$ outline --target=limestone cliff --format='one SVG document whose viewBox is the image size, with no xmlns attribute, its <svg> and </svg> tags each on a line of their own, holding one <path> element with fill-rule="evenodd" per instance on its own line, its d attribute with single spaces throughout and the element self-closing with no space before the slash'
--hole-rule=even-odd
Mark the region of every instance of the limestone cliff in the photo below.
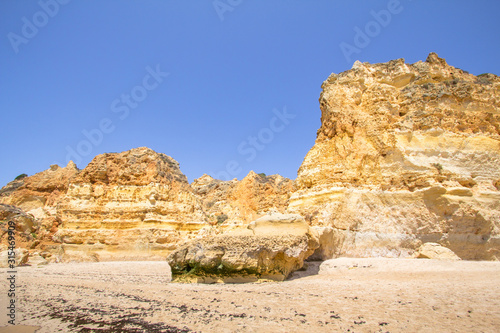
<svg viewBox="0 0 500 333">
<path fill-rule="evenodd" d="M 9 220 L 16 218 L 23 237 L 18 240 L 18 246 L 42 253 L 44 257 L 52 261 L 64 261 L 162 259 L 182 242 L 204 235 L 216 235 L 249 223 L 268 212 L 286 210 L 293 182 L 278 175 L 264 176 L 251 172 L 243 179 L 224 182 L 206 175 L 196 180 L 190 185 L 174 159 L 164 154 L 157 153 L 148 148 L 138 148 L 123 152 L 98 155 L 82 170 L 78 170 L 71 161 L 65 169 L 54 166 L 43 172 L 11 182 L 0 191 L 0 228 Z M 0 251 L 5 247 L 6 238 L 4 232 L 0 240 Z"/>
<path fill-rule="evenodd" d="M 25 248 L 32 248 L 38 246 L 42 240 L 46 244 L 52 244 L 52 236 L 56 231 L 61 222 L 57 214 L 57 206 L 61 199 L 66 193 L 70 179 L 76 175 L 79 171 L 74 163 L 70 162 L 66 167 L 61 168 L 56 165 L 52 165 L 49 169 L 28 177 L 17 179 L 8 184 L 0 190 L 0 221 L 4 222 L 1 226 L 2 234 L 1 243 L 5 243 L 6 239 L 5 228 L 7 221 L 12 220 L 16 222 L 17 230 L 21 232 L 21 236 L 16 239 L 16 245 Z"/>
<path fill-rule="evenodd" d="M 195 193 L 201 201 L 210 222 L 216 223 L 218 217 L 221 222 L 221 217 L 228 220 L 223 224 L 226 226 L 247 224 L 266 213 L 270 211 L 275 211 L 283 213 L 288 205 L 288 200 L 293 189 L 293 181 L 287 178 L 277 175 L 266 176 L 257 174 L 252 171 L 240 181 L 236 180 L 226 181 L 216 180 L 206 174 L 196 180 L 191 184 Z"/>
<path fill-rule="evenodd" d="M 139 148 L 121 153 L 103 154 L 94 158 L 90 164 L 71 180 L 66 195 L 59 201 L 58 212 L 62 225 L 53 238 L 60 243 L 66 244 L 64 253 L 76 255 L 82 252 L 100 259 L 111 258 L 111 259 L 158 258 L 169 252 L 181 238 L 189 238 L 189 233 L 200 229 L 207 225 L 204 221 L 203 211 L 184 174 L 180 171 L 178 162 L 166 155 L 157 153 L 148 148 Z"/>
<path fill-rule="evenodd" d="M 338 255 L 365 256 L 411 256 L 422 242 L 436 242 L 451 249 L 463 259 L 500 259 L 500 193 L 498 189 L 500 174 L 500 78 L 492 74 L 475 76 L 449 65 L 432 52 L 424 63 L 407 64 L 401 59 L 379 64 L 355 63 L 352 69 L 340 74 L 331 74 L 323 84 L 320 98 L 321 124 L 314 147 L 309 152 L 299 170 L 296 182 L 297 190 L 290 199 L 288 211 L 302 214 L 314 224 L 334 227 Z"/>
</svg>

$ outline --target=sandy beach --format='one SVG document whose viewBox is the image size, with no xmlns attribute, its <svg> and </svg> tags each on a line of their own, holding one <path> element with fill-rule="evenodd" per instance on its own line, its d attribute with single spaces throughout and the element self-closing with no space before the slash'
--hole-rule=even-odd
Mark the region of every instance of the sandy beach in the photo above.
<svg viewBox="0 0 500 333">
<path fill-rule="evenodd" d="M 286 282 L 238 284 L 186 284 L 170 283 L 170 267 L 164 262 L 115 262 L 55 264 L 39 267 L 19 267 L 17 275 L 18 304 L 16 323 L 22 326 L 16 332 L 36 332 L 42 333 L 63 332 L 498 332 L 500 325 L 500 262 L 439 261 L 419 259 L 360 259 L 340 258 L 323 262 L 309 262 L 307 270 L 296 272 Z M 6 282 L 2 281 L 2 310 L 6 305 Z M 7 316 L 1 315 L 0 326 L 7 326 Z M 15 332 L 11 327 L 3 327 L 0 332 Z M 1 269 L 4 277 L 8 269 Z"/>
</svg>

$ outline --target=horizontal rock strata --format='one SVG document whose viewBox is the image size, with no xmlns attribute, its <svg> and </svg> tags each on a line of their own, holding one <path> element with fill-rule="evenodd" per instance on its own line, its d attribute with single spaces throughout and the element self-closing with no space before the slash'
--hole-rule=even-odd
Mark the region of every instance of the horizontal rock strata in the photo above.
<svg viewBox="0 0 500 333">
<path fill-rule="evenodd" d="M 401 59 L 379 64 L 355 63 L 352 69 L 340 74 L 332 74 L 323 84 L 320 99 L 322 121 L 314 147 L 310 150 L 299 170 L 296 182 L 297 190 L 290 198 L 289 211 L 302 214 L 315 225 L 329 226 L 335 229 L 337 244 L 336 255 L 405 257 L 413 255 L 422 242 L 436 242 L 451 249 L 463 259 L 500 259 L 500 193 L 496 184 L 500 174 L 500 78 L 491 74 L 475 76 L 449 65 L 432 52 L 424 63 L 407 64 Z"/>
<path fill-rule="evenodd" d="M 234 230 L 223 235 L 210 236 L 189 242 L 170 254 L 167 260 L 171 267 L 174 280 L 181 282 L 201 282 L 205 283 L 228 282 L 283 281 L 289 274 L 303 266 L 304 260 L 310 256 L 319 246 L 318 240 L 309 233 L 309 227 L 303 218 L 297 215 L 286 215 L 274 213 L 253 221 L 247 229 Z"/>
</svg>

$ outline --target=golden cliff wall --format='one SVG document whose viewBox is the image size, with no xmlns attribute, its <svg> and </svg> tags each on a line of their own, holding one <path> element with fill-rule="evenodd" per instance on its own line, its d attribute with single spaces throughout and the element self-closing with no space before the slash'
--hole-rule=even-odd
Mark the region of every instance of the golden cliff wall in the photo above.
<svg viewBox="0 0 500 333">
<path fill-rule="evenodd" d="M 186 177 L 182 174 L 176 161 L 167 155 L 157 153 L 147 148 L 138 148 L 121 153 L 105 154 L 97 156 L 87 167 L 70 180 L 66 195 L 60 200 L 57 211 L 61 222 L 61 227 L 53 237 L 55 241 L 65 244 L 64 249 L 66 255 L 73 256 L 84 254 L 101 260 L 110 259 L 156 259 L 163 258 L 181 239 L 190 237 L 190 233 L 206 226 L 202 209 L 189 184 Z"/>
<path fill-rule="evenodd" d="M 245 225 L 271 211 L 285 212 L 293 185 L 292 181 L 278 175 L 263 176 L 250 172 L 244 179 L 225 182 L 204 175 L 190 185 L 174 159 L 164 154 L 157 153 L 148 148 L 137 148 L 125 152 L 97 155 L 85 169 L 79 170 L 71 161 L 65 169 L 53 166 L 48 170 L 10 183 L 0 191 L 0 231 L 4 229 L 6 221 L 16 217 L 22 237 L 18 240 L 19 246 L 41 254 L 50 261 L 129 260 L 164 260 L 168 253 L 187 240 L 209 234 L 214 235 Z M 6 249 L 6 233 L 0 234 L 0 251 Z"/>
<path fill-rule="evenodd" d="M 61 199 L 67 192 L 70 179 L 76 175 L 79 171 L 74 162 L 69 162 L 67 166 L 63 168 L 53 164 L 49 169 L 28 177 L 21 178 L 13 181 L 8 184 L 0 190 L 0 229 L 1 233 L 0 242 L 0 248 L 4 247 L 6 243 L 5 223 L 11 219 L 17 220 L 16 214 L 9 213 L 19 210 L 21 215 L 28 218 L 18 222 L 17 229 L 24 236 L 16 240 L 16 243 L 23 248 L 37 247 L 42 241 L 46 244 L 52 244 L 52 237 L 57 230 L 61 223 L 57 213 L 57 207 Z"/>
<path fill-rule="evenodd" d="M 352 69 L 338 75 L 332 74 L 323 84 L 320 98 L 321 124 L 314 147 L 309 151 L 298 172 L 297 189 L 290 199 L 288 210 L 305 216 L 313 224 L 334 227 L 336 255 L 365 256 L 411 256 L 422 242 L 434 241 L 448 247 L 464 259 L 500 259 L 500 100 L 500 78 L 491 74 L 475 76 L 449 65 L 432 52 L 424 63 L 407 64 L 401 59 L 379 64 L 355 63 Z"/>
</svg>

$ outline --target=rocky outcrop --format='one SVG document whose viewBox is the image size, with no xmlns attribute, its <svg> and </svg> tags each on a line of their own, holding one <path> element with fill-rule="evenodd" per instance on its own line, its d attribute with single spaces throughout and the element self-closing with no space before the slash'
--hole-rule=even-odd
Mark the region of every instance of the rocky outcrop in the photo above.
<svg viewBox="0 0 500 333">
<path fill-rule="evenodd" d="M 185 175 L 180 171 L 178 163 L 172 158 L 164 154 L 159 154 L 148 148 L 138 148 L 121 153 L 113 153 L 100 155 L 93 159 L 91 163 L 70 181 L 67 193 L 61 200 L 58 207 L 58 215 L 62 224 L 52 239 L 63 244 L 66 256 L 77 255 L 83 252 L 99 260 L 148 259 L 163 258 L 172 250 L 181 239 L 190 238 L 190 233 L 207 226 L 202 209 L 189 184 Z"/>
<path fill-rule="evenodd" d="M 309 261 L 321 261 L 330 259 L 334 257 L 336 253 L 338 248 L 342 246 L 340 242 L 342 238 L 337 236 L 339 232 L 335 229 L 331 227 L 317 226 L 310 226 L 310 233 L 319 241 L 319 246 L 311 256 L 306 259 Z"/>
<path fill-rule="evenodd" d="M 200 200 L 207 216 L 208 220 L 213 224 L 220 222 L 224 222 L 224 226 L 239 225 L 247 224 L 266 213 L 272 211 L 284 213 L 288 204 L 288 200 L 293 189 L 293 181 L 278 175 L 267 176 L 250 171 L 248 175 L 240 181 L 236 180 L 226 181 L 217 180 L 208 175 L 204 175 L 194 181 L 191 185 L 196 195 Z"/>
<path fill-rule="evenodd" d="M 461 258 L 457 256 L 454 252 L 447 248 L 436 243 L 429 242 L 422 244 L 418 250 L 418 254 L 417 258 L 431 259 L 448 260 L 460 260 Z"/>
<path fill-rule="evenodd" d="M 163 259 L 180 241 L 191 237 L 191 233 L 207 226 L 204 213 L 185 176 L 181 173 L 177 161 L 163 154 L 159 154 L 147 148 L 137 148 L 126 152 L 99 155 L 81 172 L 71 161 L 64 169 L 54 165 L 48 170 L 10 183 L 0 191 L 0 219 L 3 232 L 1 239 L 2 243 L 6 242 L 5 224 L 14 219 L 17 229 L 16 246 L 33 252 L 37 251 L 50 261 L 87 261 L 110 260 Z"/>
<path fill-rule="evenodd" d="M 68 188 L 69 180 L 78 173 L 78 169 L 74 163 L 70 161 L 66 167 L 62 168 L 56 165 L 52 165 L 49 169 L 41 172 L 29 177 L 25 177 L 21 179 L 12 181 L 0 190 L 0 203 L 16 206 L 26 212 L 40 208 L 54 207 L 61 196 L 65 194 Z"/>
<path fill-rule="evenodd" d="M 48 261 L 44 258 L 37 252 L 30 254 L 27 263 L 29 265 L 36 266 L 40 266 L 47 265 L 48 263 Z"/>
<path fill-rule="evenodd" d="M 224 282 L 282 281 L 292 272 L 302 267 L 304 260 L 310 256 L 319 246 L 318 240 L 309 232 L 309 227 L 303 218 L 297 215 L 287 215 L 274 213 L 265 216 L 253 222 L 246 228 L 231 231 L 223 235 L 209 236 L 189 242 L 170 254 L 167 260 L 171 267 L 174 280 L 182 282 L 201 282 L 205 283 Z"/>
<path fill-rule="evenodd" d="M 75 164 L 70 161 L 66 167 L 62 168 L 56 165 L 52 165 L 49 169 L 28 177 L 24 177 L 13 181 L 0 190 L 0 201 L 4 208 L 0 207 L 0 211 L 5 212 L 0 214 L 0 221 L 7 222 L 11 217 L 6 214 L 5 204 L 16 210 L 17 222 L 18 229 L 23 226 L 23 237 L 17 240 L 18 246 L 22 246 L 28 248 L 35 246 L 42 241 L 51 243 L 51 237 L 56 231 L 61 222 L 57 213 L 57 207 L 62 197 L 66 194 L 69 185 L 70 179 L 76 175 L 79 171 Z"/>
<path fill-rule="evenodd" d="M 0 268 L 10 268 L 12 264 L 16 267 L 25 264 L 28 260 L 29 256 L 29 252 L 25 249 L 21 248 L 17 248 L 14 250 L 14 254 L 13 256 L 10 250 L 4 250 L 0 252 Z M 14 260 L 16 262 L 14 263 L 10 262 L 10 260 Z"/>
<path fill-rule="evenodd" d="M 20 177 L 0 190 L 0 219 L 4 224 L 15 215 L 17 226 L 24 236 L 17 240 L 20 247 L 44 253 L 49 261 L 78 261 L 162 259 L 180 243 L 200 235 L 215 234 L 244 225 L 270 211 L 285 211 L 292 188 L 292 181 L 277 175 L 267 176 L 250 172 L 244 179 L 225 182 L 214 179 L 206 175 L 196 180 L 190 185 L 175 159 L 147 148 L 138 148 L 120 153 L 110 153 L 97 156 L 81 171 L 71 161 L 65 169 L 54 165 L 50 169 L 29 177 Z M 5 242 L 6 238 L 2 236 L 1 241 Z"/>
<path fill-rule="evenodd" d="M 12 205 L 0 204 L 0 221 L 3 221 L 0 225 L 2 233 L 7 232 L 8 226 L 8 222 L 10 221 L 14 222 L 15 226 L 14 227 L 16 231 L 21 233 L 25 236 L 29 236 L 28 235 L 36 230 L 36 225 L 35 219 L 33 215 L 28 214 L 21 209 Z"/>
<path fill-rule="evenodd" d="M 297 189 L 290 198 L 288 210 L 305 216 L 314 225 L 333 227 L 337 245 L 334 255 L 404 257 L 413 255 L 423 242 L 436 242 L 449 248 L 463 259 L 500 259 L 500 193 L 496 184 L 500 174 L 500 78 L 491 74 L 475 76 L 449 65 L 432 52 L 424 63 L 407 64 L 401 59 L 379 64 L 355 63 L 352 69 L 340 74 L 332 74 L 323 84 L 320 98 L 321 124 L 314 147 L 309 152 L 299 170 L 296 182 Z"/>
</svg>

